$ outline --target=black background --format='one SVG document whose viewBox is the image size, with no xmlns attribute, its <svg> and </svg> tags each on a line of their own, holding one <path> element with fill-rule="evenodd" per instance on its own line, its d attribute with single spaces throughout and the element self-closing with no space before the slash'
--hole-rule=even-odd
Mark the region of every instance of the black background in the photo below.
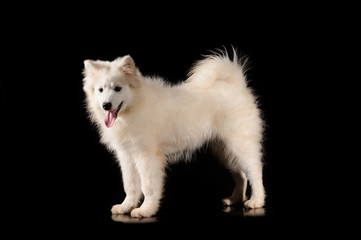
<svg viewBox="0 0 361 240">
<path fill-rule="evenodd" d="M 317 77 L 322 66 L 320 59 L 324 51 L 324 34 L 328 33 L 331 22 L 317 18 L 322 9 L 295 8 L 291 7 L 286 11 L 277 10 L 278 6 L 234 9 L 228 4 L 190 10 L 189 6 L 176 5 L 139 12 L 135 6 L 120 8 L 102 5 L 95 11 L 88 12 L 84 9 L 58 8 L 39 14 L 36 18 L 26 15 L 20 21 L 6 27 L 7 33 L 4 45 L 10 53 L 6 74 L 18 77 L 2 82 L 2 96 L 3 108 L 10 113 L 5 117 L 7 142 L 4 148 L 12 152 L 7 157 L 15 172 L 6 178 L 9 201 L 17 206 L 12 223 L 34 224 L 39 227 L 50 226 L 65 228 L 82 226 L 113 227 L 125 230 L 136 226 L 113 221 L 110 212 L 111 206 L 120 203 L 124 197 L 120 170 L 114 158 L 100 143 L 95 129 L 88 121 L 84 106 L 84 94 L 82 88 L 83 60 L 88 59 L 112 60 L 119 56 L 130 54 L 143 74 L 160 76 L 173 83 L 181 82 L 194 62 L 209 51 L 224 47 L 230 51 L 232 45 L 249 58 L 250 67 L 247 77 L 259 100 L 266 124 L 264 151 L 264 183 L 267 194 L 265 217 L 247 217 L 240 207 L 228 214 L 223 212 L 220 200 L 231 194 L 233 183 L 228 173 L 204 147 L 194 155 L 194 161 L 188 164 L 181 163 L 172 165 L 168 168 L 163 203 L 153 227 L 210 224 L 217 226 L 275 226 L 295 226 L 294 220 L 308 215 L 303 206 L 311 194 L 314 199 L 322 193 L 311 192 L 309 182 L 317 181 L 309 171 L 304 171 L 303 160 L 312 161 L 319 156 L 314 151 L 312 156 L 307 154 L 315 149 L 315 134 L 310 140 L 311 129 L 320 126 L 316 117 L 311 124 L 309 115 L 320 114 L 319 102 L 313 100 L 317 87 L 323 84 L 323 79 Z M 308 180 L 304 180 L 304 174 L 308 175 Z"/>
</svg>

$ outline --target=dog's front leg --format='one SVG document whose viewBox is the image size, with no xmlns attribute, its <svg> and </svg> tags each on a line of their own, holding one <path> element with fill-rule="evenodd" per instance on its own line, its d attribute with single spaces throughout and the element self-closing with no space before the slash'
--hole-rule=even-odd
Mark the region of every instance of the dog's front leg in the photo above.
<svg viewBox="0 0 361 240">
<path fill-rule="evenodd" d="M 141 197 L 141 188 L 139 175 L 132 158 L 128 157 L 130 156 L 121 151 L 117 152 L 118 160 L 121 168 L 123 181 L 124 190 L 126 194 L 126 196 L 124 200 L 121 204 L 117 204 L 112 207 L 111 212 L 114 214 L 122 214 L 129 213 L 133 209 L 138 206 L 138 203 Z"/>
<path fill-rule="evenodd" d="M 152 216 L 156 214 L 159 208 L 160 200 L 162 196 L 164 179 L 165 161 L 164 157 L 158 150 L 156 154 L 149 153 L 143 154 L 135 158 L 136 166 L 140 177 L 141 183 L 141 188 L 144 195 L 144 201 L 142 205 L 138 208 L 133 209 L 131 212 L 131 217 L 148 217 Z"/>
</svg>

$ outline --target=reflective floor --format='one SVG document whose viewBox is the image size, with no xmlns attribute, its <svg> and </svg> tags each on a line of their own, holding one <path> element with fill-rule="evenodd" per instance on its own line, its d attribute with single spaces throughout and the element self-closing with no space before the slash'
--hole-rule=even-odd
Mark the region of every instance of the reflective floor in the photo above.
<svg viewBox="0 0 361 240">
<path fill-rule="evenodd" d="M 265 216 L 265 208 L 263 208 L 249 209 L 232 206 L 225 206 L 222 212 L 233 215 L 245 216 L 251 216 L 258 217 Z"/>
<path fill-rule="evenodd" d="M 241 218 L 248 217 L 262 217 L 266 216 L 266 213 L 265 208 L 249 209 L 244 208 L 239 206 L 224 206 L 222 212 L 222 213 L 217 216 L 218 218 L 237 217 Z M 128 224 L 151 223 L 163 222 L 165 221 L 161 221 L 167 218 L 163 216 L 157 216 L 142 218 L 132 218 L 129 214 L 126 214 L 122 215 L 111 215 L 111 219 L 116 222 L 119 222 Z M 177 220 L 177 216 L 172 216 L 172 220 Z M 180 215 L 178 220 L 181 220 L 184 216 Z"/>
</svg>

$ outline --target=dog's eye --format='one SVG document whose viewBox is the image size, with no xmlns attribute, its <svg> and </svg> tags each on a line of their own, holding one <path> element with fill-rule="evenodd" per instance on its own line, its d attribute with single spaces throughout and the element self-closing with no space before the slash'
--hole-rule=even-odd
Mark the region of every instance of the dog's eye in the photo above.
<svg viewBox="0 0 361 240">
<path fill-rule="evenodd" d="M 98 90 L 99 92 L 103 92 L 103 88 L 99 88 Z"/>
<path fill-rule="evenodd" d="M 118 86 L 114 88 L 114 91 L 118 92 L 121 91 L 122 88 Z"/>
</svg>

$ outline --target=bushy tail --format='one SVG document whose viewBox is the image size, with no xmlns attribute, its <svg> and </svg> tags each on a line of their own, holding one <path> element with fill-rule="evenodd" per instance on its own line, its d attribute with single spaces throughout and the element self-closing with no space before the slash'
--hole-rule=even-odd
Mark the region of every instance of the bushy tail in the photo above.
<svg viewBox="0 0 361 240">
<path fill-rule="evenodd" d="M 246 86 L 246 79 L 244 73 L 246 69 L 247 63 L 247 59 L 238 57 L 236 52 L 233 48 L 233 61 L 229 57 L 227 51 L 219 51 L 205 57 L 204 59 L 197 62 L 195 64 L 190 71 L 188 75 L 187 84 L 193 87 L 200 88 L 208 88 L 213 86 L 218 81 L 223 81 L 227 82 L 231 84 L 240 85 Z"/>
</svg>

